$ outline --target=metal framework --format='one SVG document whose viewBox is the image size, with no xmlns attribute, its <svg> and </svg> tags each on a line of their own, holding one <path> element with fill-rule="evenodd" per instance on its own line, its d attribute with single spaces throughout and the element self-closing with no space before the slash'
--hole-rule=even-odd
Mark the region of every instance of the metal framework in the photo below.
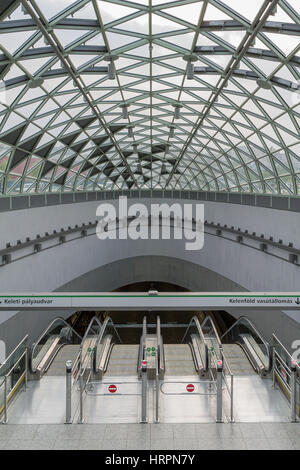
<svg viewBox="0 0 300 470">
<path fill-rule="evenodd" d="M 174 189 L 300 195 L 300 150 L 299 137 L 300 115 L 300 18 L 298 0 L 252 0 L 248 2 L 237 0 L 180 0 L 161 2 L 157 0 L 64 0 L 52 2 L 45 0 L 2 0 L 0 7 L 0 194 L 141 189 Z"/>
</svg>

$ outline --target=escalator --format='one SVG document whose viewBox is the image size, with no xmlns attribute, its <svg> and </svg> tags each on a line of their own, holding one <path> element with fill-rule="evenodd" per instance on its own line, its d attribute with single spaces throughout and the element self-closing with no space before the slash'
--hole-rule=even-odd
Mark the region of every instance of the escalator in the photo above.
<svg viewBox="0 0 300 470">
<path fill-rule="evenodd" d="M 192 317 L 180 343 L 164 343 L 158 315 L 155 332 L 152 322 L 147 329 L 147 318 L 142 319 L 139 344 L 124 344 L 117 327 L 109 316 L 101 324 L 96 316 L 91 321 L 82 339 L 62 318 L 54 319 L 32 348 L 28 358 L 29 368 L 27 391 L 16 399 L 10 411 L 11 423 L 51 423 L 66 422 L 66 362 L 71 360 L 71 417 L 69 422 L 112 423 L 165 422 L 214 422 L 219 419 L 227 421 L 263 421 L 282 420 L 286 415 L 286 404 L 281 401 L 279 390 L 272 387 L 272 379 L 268 377 L 272 366 L 270 347 L 256 328 L 246 317 L 241 317 L 220 338 L 213 319 L 210 315 L 206 315 L 201 323 L 196 315 Z M 9 403 L 16 397 L 16 390 L 26 383 L 27 350 L 22 342 L 3 369 L 11 372 L 7 382 Z M 282 373 L 282 351 L 277 349 L 275 378 L 281 374 L 279 383 L 284 382 L 290 394 L 292 388 L 287 367 Z M 218 416 L 218 389 L 224 400 Z M 220 376 L 219 363 L 222 363 L 221 376 L 221 389 L 217 383 Z M 0 382 L 0 392 L 4 390 L 5 382 Z M 2 398 L 2 409 L 5 404 Z"/>
<path fill-rule="evenodd" d="M 137 371 L 137 367 L 139 351 L 139 345 L 120 345 L 116 344 L 112 349 L 107 369 L 105 376 L 132 376 L 136 375 Z"/>
<path fill-rule="evenodd" d="M 55 356 L 52 361 L 49 365 L 48 369 L 45 371 L 45 375 L 52 376 L 65 376 L 66 372 L 66 361 L 71 360 L 73 364 L 75 362 L 79 352 L 79 345 L 66 345 L 60 349 Z"/>
<path fill-rule="evenodd" d="M 164 347 L 165 361 L 166 371 L 166 375 L 177 376 L 186 376 L 197 375 L 197 372 L 193 358 L 190 346 L 187 344 L 165 344 Z"/>
<path fill-rule="evenodd" d="M 31 348 L 30 363 L 31 378 L 36 379 L 41 379 L 45 374 L 61 376 L 65 374 L 65 364 L 66 360 L 75 360 L 79 352 L 82 339 L 80 335 L 62 318 L 58 317 L 52 321 Z"/>
<path fill-rule="evenodd" d="M 147 372 L 152 372 L 151 363 L 156 362 L 152 352 L 148 353 L 149 346 L 154 336 L 147 333 L 147 320 L 144 316 L 140 344 L 123 344 L 117 328 L 110 317 L 106 317 L 92 350 L 91 360 L 86 363 L 80 370 L 80 409 L 78 418 L 79 422 L 87 421 L 93 423 L 120 422 L 125 423 L 138 422 L 142 421 L 142 391 L 145 399 L 146 392 L 143 388 L 142 372 L 141 367 L 142 363 L 147 360 L 149 364 Z"/>
<path fill-rule="evenodd" d="M 236 374 L 244 375 L 257 373 L 261 376 L 265 376 L 270 372 L 272 367 L 271 350 L 270 346 L 250 320 L 246 317 L 242 316 L 221 336 L 223 351 L 230 365 L 232 371 Z"/>
<path fill-rule="evenodd" d="M 255 374 L 255 370 L 241 347 L 237 344 L 223 344 L 223 351 L 226 358 L 228 362 L 230 369 L 234 375 L 248 375 Z"/>
</svg>

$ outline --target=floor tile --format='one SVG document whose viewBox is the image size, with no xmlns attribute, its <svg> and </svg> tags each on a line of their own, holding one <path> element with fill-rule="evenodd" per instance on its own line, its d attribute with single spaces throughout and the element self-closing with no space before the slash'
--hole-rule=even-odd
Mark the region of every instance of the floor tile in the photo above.
<svg viewBox="0 0 300 470">
<path fill-rule="evenodd" d="M 269 441 L 265 438 L 246 438 L 245 441 L 247 450 L 270 450 L 271 448 Z"/>
</svg>

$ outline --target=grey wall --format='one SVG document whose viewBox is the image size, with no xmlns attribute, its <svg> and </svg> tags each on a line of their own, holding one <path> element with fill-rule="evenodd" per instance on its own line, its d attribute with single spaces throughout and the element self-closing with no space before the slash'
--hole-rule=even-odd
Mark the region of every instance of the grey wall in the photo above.
<svg viewBox="0 0 300 470">
<path fill-rule="evenodd" d="M 244 291 L 243 287 L 216 273 L 194 263 L 178 259 L 161 256 L 142 256 L 120 260 L 98 268 L 77 278 L 57 289 L 66 292 L 87 291 L 93 292 L 102 290 L 110 291 L 131 283 L 156 280 L 162 282 L 170 282 L 193 291 Z M 15 345 L 26 333 L 30 334 L 30 342 L 34 342 L 51 320 L 57 316 L 68 317 L 70 312 L 59 311 L 61 312 L 18 312 L 0 325 L 0 339 L 5 339 L 7 346 L 7 351 L 11 350 Z M 249 309 L 228 310 L 236 319 L 241 315 L 246 315 L 253 320 L 266 338 L 271 341 L 273 332 L 277 334 L 290 350 L 292 341 L 300 337 L 300 324 L 282 312 L 276 311 L 253 311 Z"/>
<path fill-rule="evenodd" d="M 14 243 L 19 239 L 23 240 L 28 236 L 33 238 L 38 234 L 42 234 L 47 231 L 51 232 L 54 229 L 59 230 L 68 226 L 96 220 L 96 209 L 100 201 L 43 207 L 27 210 L 0 212 L 0 249 L 5 247 L 7 242 Z M 239 227 L 243 230 L 248 228 L 250 232 L 264 233 L 265 237 L 274 236 L 275 240 L 280 238 L 285 242 L 292 242 L 299 246 L 300 234 L 300 213 L 259 207 L 243 206 L 235 204 L 205 201 L 204 205 L 205 209 L 205 218 L 209 221 L 218 222 L 232 226 Z M 128 203 L 143 203 L 148 206 L 152 203 L 159 203 L 159 199 L 128 199 Z M 171 204 L 175 202 L 181 204 L 190 203 L 195 201 L 187 200 L 164 199 L 160 202 Z M 117 200 L 105 201 L 117 205 Z M 202 203 L 202 201 L 195 202 Z"/>
<path fill-rule="evenodd" d="M 96 236 L 89 236 L 33 255 L 0 268 L 0 292 L 11 291 L 38 292 L 59 290 L 88 291 L 109 291 L 122 285 L 143 280 L 161 280 L 174 283 L 193 290 L 218 291 L 246 290 L 251 291 L 300 291 L 299 267 L 263 253 L 227 240 L 211 236 L 206 236 L 203 250 L 189 252 L 184 250 L 184 241 L 176 240 L 149 241 L 113 240 L 99 241 Z M 14 243 L 19 239 L 23 240 L 28 236 L 32 238 L 47 231 L 59 230 L 68 226 L 96 220 L 96 208 L 100 202 L 56 206 L 0 213 L 0 248 L 4 248 L 7 242 Z M 205 219 L 211 222 L 230 225 L 269 236 L 299 245 L 300 233 L 299 214 L 295 213 L 255 207 L 245 207 L 232 204 L 205 202 Z M 44 317 L 41 323 L 35 324 L 32 314 L 20 317 L 12 312 L 1 312 L 0 323 L 0 338 L 7 338 L 12 343 L 32 326 L 32 335 L 35 336 L 50 319 Z M 293 320 L 283 313 L 277 313 L 276 326 L 284 332 L 286 344 L 290 342 L 290 338 L 300 336 L 296 322 L 299 318 L 299 311 L 289 313 Z M 266 315 L 262 312 L 257 319 L 257 323 L 262 321 L 262 327 L 269 336 L 272 326 L 269 321 L 265 321 Z M 158 200 L 128 200 L 129 203 L 142 202 L 148 205 Z M 163 200 L 172 204 L 174 200 Z M 177 201 L 183 204 L 191 201 Z"/>
</svg>

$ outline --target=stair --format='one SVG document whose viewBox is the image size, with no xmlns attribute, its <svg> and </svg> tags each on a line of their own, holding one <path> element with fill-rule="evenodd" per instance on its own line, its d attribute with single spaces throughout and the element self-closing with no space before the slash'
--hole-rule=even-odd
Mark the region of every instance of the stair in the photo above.
<svg viewBox="0 0 300 470">
<path fill-rule="evenodd" d="M 139 345 L 125 345 L 114 345 L 109 359 L 107 371 L 105 374 L 107 376 L 120 376 L 137 375 L 137 366 L 139 349 Z"/>
<path fill-rule="evenodd" d="M 239 345 L 235 344 L 223 344 L 223 350 L 225 358 L 226 358 L 232 373 L 235 375 L 252 375 L 256 373 L 248 359 L 243 350 Z"/>
<path fill-rule="evenodd" d="M 190 346 L 186 344 L 164 344 L 165 367 L 165 371 L 166 375 L 184 376 L 197 375 L 191 351 Z"/>
<path fill-rule="evenodd" d="M 49 376 L 61 376 L 65 375 L 66 371 L 66 361 L 71 360 L 73 364 L 79 351 L 79 345 L 64 345 L 59 351 L 55 357 L 48 370 L 46 373 Z"/>
</svg>

